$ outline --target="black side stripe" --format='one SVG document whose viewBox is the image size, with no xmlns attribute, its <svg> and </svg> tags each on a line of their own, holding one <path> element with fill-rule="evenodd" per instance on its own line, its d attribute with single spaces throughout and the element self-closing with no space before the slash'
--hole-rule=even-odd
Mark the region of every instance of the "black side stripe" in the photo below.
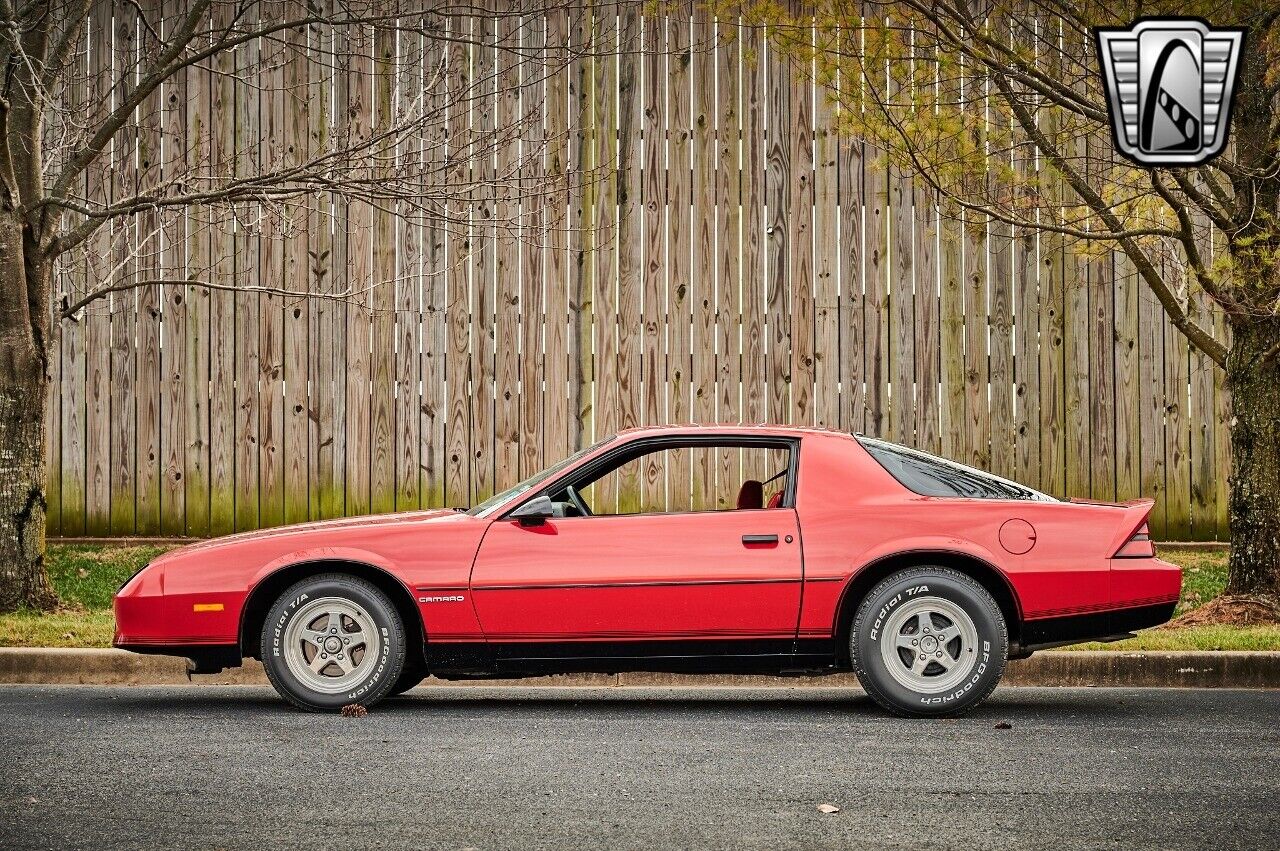
<svg viewBox="0 0 1280 851">
<path fill-rule="evenodd" d="M 584 583 L 553 583 L 531 584 L 489 585 L 474 586 L 471 591 L 520 590 L 582 589 L 601 588 L 658 587 L 707 586 L 750 584 L 798 584 L 802 582 L 800 577 L 794 578 L 753 578 L 714 580 L 687 580 Z"/>
</svg>

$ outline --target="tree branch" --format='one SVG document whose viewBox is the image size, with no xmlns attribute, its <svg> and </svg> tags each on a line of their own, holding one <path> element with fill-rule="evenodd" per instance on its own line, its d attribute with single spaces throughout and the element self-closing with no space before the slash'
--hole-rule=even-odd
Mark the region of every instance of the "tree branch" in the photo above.
<svg viewBox="0 0 1280 851">
<path fill-rule="evenodd" d="M 908 128 L 893 116 L 893 110 L 878 88 L 868 80 L 867 89 L 872 95 L 875 106 L 884 116 L 900 140 L 913 169 L 939 194 L 963 210 L 979 213 L 1016 228 L 1055 233 L 1086 241 L 1114 241 L 1124 238 L 1133 239 L 1150 237 L 1179 238 L 1180 232 L 1168 228 L 1150 227 L 1100 231 L 1013 216 L 994 204 L 974 201 L 968 196 L 947 188 L 936 176 L 934 165 L 923 160 L 918 146 L 914 145 Z"/>
<path fill-rule="evenodd" d="M 1205 195 L 1196 188 L 1186 173 L 1180 170 L 1169 170 L 1170 175 L 1183 193 L 1203 212 L 1208 216 L 1213 225 L 1225 233 L 1230 233 L 1232 229 L 1232 219 L 1219 206 L 1219 201 Z M 1160 192 L 1163 198 L 1176 211 L 1182 206 L 1171 195 Z M 1153 185 L 1158 184 L 1158 169 L 1152 169 L 1152 177 Z M 1162 184 L 1156 186 L 1159 192 Z"/>
<path fill-rule="evenodd" d="M 1225 347 L 1191 318 L 1140 246 L 1131 237 L 1122 237 L 1116 240 L 1134 263 L 1139 274 L 1158 299 L 1175 327 L 1195 346 L 1221 367 L 1225 368 L 1227 351 Z M 1121 223 L 1112 210 L 1097 193 L 1065 159 L 1057 148 L 1039 129 L 1024 103 L 1017 98 L 1002 75 L 994 74 L 993 80 L 1009 104 L 1023 129 L 1046 157 L 1067 180 L 1070 186 L 1103 221 L 1111 231 L 1122 231 Z"/>
<path fill-rule="evenodd" d="M 181 26 L 171 37 L 155 62 L 137 85 L 107 117 L 80 149 L 70 156 L 57 178 L 53 180 L 49 194 L 56 197 L 65 195 L 76 177 L 98 156 L 103 152 L 119 130 L 126 124 L 136 108 L 173 73 L 169 65 L 184 51 L 194 35 L 199 22 L 209 8 L 210 0 L 195 0 Z"/>
<path fill-rule="evenodd" d="M 82 35 L 93 0 L 77 0 L 77 4 L 66 8 L 65 25 L 60 36 L 54 38 L 48 51 L 44 69 L 41 79 L 41 85 L 46 91 L 52 88 L 59 78 Z"/>
<path fill-rule="evenodd" d="M 1061 85 L 1062 81 L 1043 72 L 1037 67 L 1026 64 L 1014 50 L 990 38 L 985 27 L 977 26 L 971 21 L 967 27 L 969 36 L 954 33 L 934 10 L 939 7 L 948 8 L 945 3 L 927 4 L 913 1 L 908 4 L 933 24 L 946 38 L 948 45 L 994 72 L 1013 78 L 1058 107 L 1092 121 L 1105 124 L 1108 120 L 1108 114 L 1105 107 L 1099 107 L 1074 91 Z M 974 50 L 975 43 L 996 51 L 1005 59 L 1004 63 L 989 52 Z M 952 16 L 959 14 L 951 9 Z"/>
<path fill-rule="evenodd" d="M 1217 279 L 1208 271 L 1203 262 L 1196 243 L 1194 225 L 1185 207 L 1180 204 L 1160 178 L 1158 170 L 1152 168 L 1151 179 L 1153 187 L 1175 213 L 1179 221 L 1180 231 L 1178 238 L 1188 259 L 1189 264 L 1202 288 L 1217 302 L 1229 310 L 1239 308 L 1237 304 L 1225 296 Z"/>
<path fill-rule="evenodd" d="M 180 286 L 189 285 L 218 291 L 239 292 L 254 292 L 301 298 L 317 298 L 329 300 L 344 300 L 350 298 L 354 291 L 349 289 L 339 293 L 325 293 L 293 290 L 259 285 L 218 284 L 196 279 L 151 279 L 146 280 L 123 282 L 91 291 L 72 303 L 64 299 L 64 305 L 59 308 L 59 317 L 63 319 L 74 318 L 76 313 L 88 305 L 110 294 L 134 290 L 150 286 Z"/>
</svg>

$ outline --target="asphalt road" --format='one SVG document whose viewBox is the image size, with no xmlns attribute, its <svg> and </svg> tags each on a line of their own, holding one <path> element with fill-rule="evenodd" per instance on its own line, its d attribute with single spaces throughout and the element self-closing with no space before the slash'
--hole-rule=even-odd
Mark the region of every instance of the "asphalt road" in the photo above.
<svg viewBox="0 0 1280 851">
<path fill-rule="evenodd" d="M 1280 692 L 1004 688 L 974 714 L 959 720 L 904 721 L 885 717 L 859 692 L 804 688 L 786 690 L 418 689 L 359 718 L 307 715 L 288 708 L 266 688 L 128 688 L 0 686 L 0 843 L 7 847 L 500 848 L 857 848 L 1280 848 Z M 816 809 L 826 802 L 841 808 L 831 815 Z"/>
</svg>

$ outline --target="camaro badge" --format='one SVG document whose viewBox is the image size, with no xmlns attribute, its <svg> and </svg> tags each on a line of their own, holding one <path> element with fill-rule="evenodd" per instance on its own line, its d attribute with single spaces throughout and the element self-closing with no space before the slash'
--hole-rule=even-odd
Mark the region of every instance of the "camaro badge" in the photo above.
<svg viewBox="0 0 1280 851">
<path fill-rule="evenodd" d="M 1128 28 L 1098 28 L 1094 30 L 1115 143 L 1120 152 L 1136 162 L 1147 166 L 1198 165 L 1218 155 L 1225 148 L 1245 29 L 1212 29 L 1204 20 L 1189 18 L 1151 18 L 1139 20 Z"/>
</svg>

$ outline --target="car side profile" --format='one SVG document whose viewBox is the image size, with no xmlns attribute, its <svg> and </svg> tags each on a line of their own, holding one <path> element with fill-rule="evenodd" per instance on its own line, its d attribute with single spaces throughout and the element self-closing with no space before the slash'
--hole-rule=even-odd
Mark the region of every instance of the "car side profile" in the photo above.
<svg viewBox="0 0 1280 851">
<path fill-rule="evenodd" d="M 853 670 L 872 699 L 891 712 L 917 716 L 958 713 L 973 708 L 994 690 L 1009 659 L 1084 640 L 1114 640 L 1170 619 L 1180 592 L 1181 569 L 1158 559 L 1146 528 L 1151 499 L 1118 504 L 1057 499 L 988 473 L 881 440 L 820 429 L 737 425 L 640 428 L 613 435 L 474 507 L 333 520 L 239 534 L 164 553 L 128 581 L 115 596 L 117 648 L 190 657 L 195 672 L 215 672 L 257 657 L 280 695 L 302 709 L 321 711 L 395 696 L 431 676 L 450 680 L 524 677 L 551 673 L 640 671 L 817 675 Z"/>
</svg>

